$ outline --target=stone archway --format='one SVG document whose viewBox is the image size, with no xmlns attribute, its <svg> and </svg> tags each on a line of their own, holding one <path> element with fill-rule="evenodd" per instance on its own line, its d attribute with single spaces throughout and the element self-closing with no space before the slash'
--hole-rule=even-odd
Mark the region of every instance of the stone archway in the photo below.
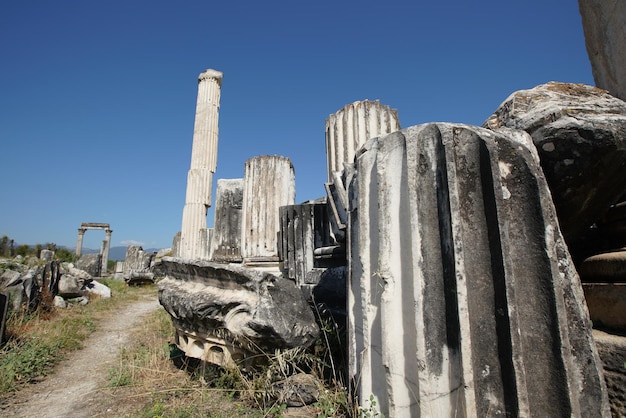
<svg viewBox="0 0 626 418">
<path fill-rule="evenodd" d="M 82 250 L 82 244 L 84 235 L 86 231 L 91 229 L 102 230 L 106 231 L 106 237 L 102 245 L 100 250 L 100 254 L 102 258 L 101 265 L 101 272 L 106 272 L 107 270 L 108 258 L 112 231 L 108 223 L 93 223 L 83 222 L 78 230 L 78 239 L 76 249 L 76 255 L 80 257 Z"/>
</svg>

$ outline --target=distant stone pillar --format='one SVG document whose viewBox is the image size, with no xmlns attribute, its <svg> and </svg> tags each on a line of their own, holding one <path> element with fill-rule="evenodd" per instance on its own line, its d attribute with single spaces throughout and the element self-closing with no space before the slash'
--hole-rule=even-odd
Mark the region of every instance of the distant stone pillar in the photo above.
<svg viewBox="0 0 626 418">
<path fill-rule="evenodd" d="M 80 257 L 82 250 L 83 240 L 86 229 L 82 228 L 79 228 L 78 231 L 78 235 L 77 246 L 75 252 L 78 257 Z"/>
<path fill-rule="evenodd" d="M 352 163 L 356 152 L 368 139 L 392 133 L 400 129 L 400 125 L 398 119 L 397 110 L 392 109 L 388 106 L 382 105 L 378 100 L 374 101 L 364 100 L 349 104 L 334 114 L 330 115 L 326 121 L 326 144 L 328 180 L 333 181 L 333 172 L 342 172 L 344 163 Z"/>
<path fill-rule="evenodd" d="M 181 236 L 178 254 L 181 258 L 190 259 L 209 260 L 209 248 L 207 240 L 207 226 L 206 222 L 207 210 L 211 206 L 212 184 L 212 178 L 216 168 L 218 133 L 218 118 L 222 72 L 210 69 L 199 75 L 198 91 L 191 161 L 190 169 L 188 173 L 185 205 L 183 211 Z"/>
<path fill-rule="evenodd" d="M 214 217 L 214 228 L 212 242 L 211 260 L 221 262 L 242 262 L 241 249 L 241 233 L 243 197 L 243 179 L 219 179 L 217 182 L 216 199 Z"/>
<path fill-rule="evenodd" d="M 380 412 L 392 417 L 576 416 L 610 416 L 607 394 L 581 284 L 560 231 L 550 192 L 530 136 L 522 131 L 506 130 L 495 132 L 472 126 L 437 123 L 416 126 L 366 142 L 355 162 L 356 174 L 349 186 L 349 282 L 348 319 L 350 375 L 361 407 L 367 408 L 372 395 Z"/>
<path fill-rule="evenodd" d="M 249 159 L 245 164 L 244 177 L 242 235 L 241 241 L 243 261 L 249 265 L 259 262 L 278 262 L 278 235 L 280 230 L 279 207 L 287 205 L 293 205 L 295 201 L 295 174 L 293 166 L 289 158 L 277 156 L 259 156 Z"/>
<path fill-rule="evenodd" d="M 108 266 L 108 262 L 110 247 L 111 235 L 113 231 L 110 229 L 108 229 L 104 232 L 106 232 L 106 237 L 104 241 L 103 239 L 102 251 L 101 249 L 102 259 L 102 264 L 101 275 L 106 275 L 107 270 Z"/>
</svg>

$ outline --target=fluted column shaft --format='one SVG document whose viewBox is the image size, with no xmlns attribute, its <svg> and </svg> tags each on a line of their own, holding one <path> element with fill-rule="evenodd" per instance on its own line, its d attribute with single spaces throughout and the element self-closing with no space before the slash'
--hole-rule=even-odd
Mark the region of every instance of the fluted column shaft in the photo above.
<svg viewBox="0 0 626 418">
<path fill-rule="evenodd" d="M 352 163 L 356 152 L 368 139 L 392 133 L 400 129 L 397 111 L 376 101 L 365 100 L 349 104 L 334 114 L 330 115 L 326 122 L 326 143 L 328 180 L 332 182 L 333 172 L 342 171 L 344 163 Z"/>
<path fill-rule="evenodd" d="M 381 413 L 391 417 L 573 416 L 609 416 L 608 400 L 580 281 L 560 232 L 551 196 L 530 136 L 521 130 L 495 132 L 467 125 L 438 123 L 417 126 L 366 142 L 355 162 L 356 173 L 349 186 L 349 294 L 348 299 L 349 367 L 360 405 L 366 408 L 368 399 L 373 396 Z"/>
<path fill-rule="evenodd" d="M 77 246 L 75 252 L 76 255 L 79 256 L 81 255 L 83 242 L 84 235 L 86 230 L 82 228 L 80 228 L 78 229 L 78 233 Z"/>
<path fill-rule="evenodd" d="M 106 234 L 106 238 L 103 242 L 102 251 L 102 266 L 101 275 L 103 275 L 107 272 L 109 253 L 110 249 L 110 245 L 112 230 L 105 230 Z"/>
<path fill-rule="evenodd" d="M 260 156 L 249 159 L 245 164 L 244 179 L 243 204 L 242 237 L 241 241 L 243 261 L 267 261 L 278 260 L 278 234 L 280 230 L 279 207 L 287 205 L 293 205 L 295 201 L 295 175 L 293 167 L 289 158 L 277 156 Z"/>
<path fill-rule="evenodd" d="M 199 75 L 199 81 L 191 160 L 191 164 L 187 179 L 186 199 L 183 211 L 181 235 L 178 256 L 183 258 L 207 260 L 209 256 L 206 219 L 207 209 L 211 206 L 212 190 L 212 178 L 216 168 L 218 133 L 218 123 L 220 92 L 222 77 L 222 72 L 209 69 Z"/>
</svg>

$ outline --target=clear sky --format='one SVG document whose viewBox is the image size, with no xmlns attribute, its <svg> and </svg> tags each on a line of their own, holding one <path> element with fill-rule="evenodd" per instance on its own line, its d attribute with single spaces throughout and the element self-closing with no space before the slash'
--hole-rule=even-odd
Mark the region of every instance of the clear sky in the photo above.
<svg viewBox="0 0 626 418">
<path fill-rule="evenodd" d="M 323 196 L 326 173 L 324 125 L 327 117 L 354 100 L 375 99 L 398 110 L 402 128 L 437 120 L 480 125 L 512 92 L 552 81 L 594 84 L 576 0 L 530 0 L 509 2 L 500 0 L 274 1 L 50 0 L 8 0 L 0 2 L 0 234 L 28 244 L 51 242 L 74 247 L 80 222 L 100 222 L 112 225 L 112 246 L 140 243 L 146 248 L 167 248 L 180 228 L 192 142 L 198 74 L 209 67 L 224 72 L 221 97 L 217 178 L 241 178 L 246 159 L 259 155 L 283 155 L 291 158 L 296 172 L 297 203 Z M 99 249 L 105 232 L 91 230 L 85 234 L 84 247 Z"/>
</svg>

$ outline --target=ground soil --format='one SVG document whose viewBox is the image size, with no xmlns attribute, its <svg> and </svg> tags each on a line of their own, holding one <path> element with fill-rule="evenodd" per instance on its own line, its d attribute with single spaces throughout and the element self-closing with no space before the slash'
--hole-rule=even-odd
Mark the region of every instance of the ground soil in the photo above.
<svg viewBox="0 0 626 418">
<path fill-rule="evenodd" d="M 144 316 L 160 307 L 156 296 L 147 297 L 121 308 L 100 324 L 97 329 L 84 343 L 84 348 L 73 353 L 57 367 L 55 373 L 38 383 L 31 385 L 20 391 L 16 395 L 9 403 L 0 407 L 0 417 L 48 417 L 52 418 L 123 417 L 132 406 L 125 402 L 120 402 L 107 395 L 107 371 L 115 365 L 121 348 L 130 341 L 133 332 L 141 325 Z"/>
</svg>

